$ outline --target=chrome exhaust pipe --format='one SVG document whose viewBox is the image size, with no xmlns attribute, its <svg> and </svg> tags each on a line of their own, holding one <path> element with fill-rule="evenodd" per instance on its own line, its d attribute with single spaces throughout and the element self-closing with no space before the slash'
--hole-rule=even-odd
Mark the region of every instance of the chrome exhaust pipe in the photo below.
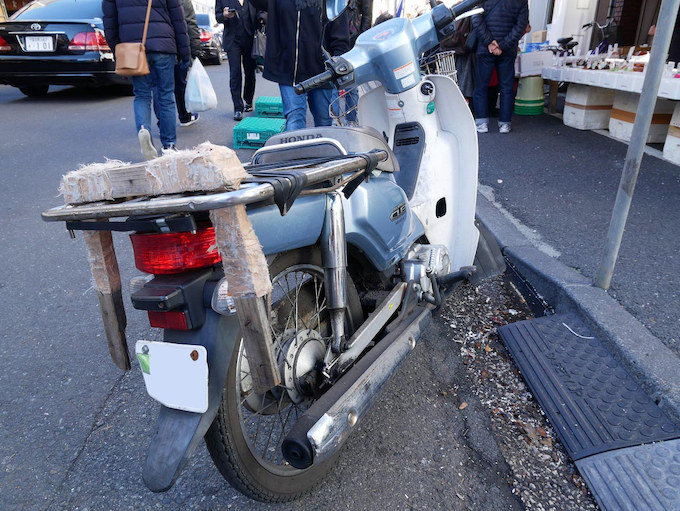
<svg viewBox="0 0 680 511">
<path fill-rule="evenodd" d="M 316 402 L 307 411 L 296 423 L 284 440 L 282 446 L 282 453 L 287 462 L 295 468 L 303 469 L 326 460 L 336 453 L 352 431 L 375 401 L 384 386 L 405 358 L 415 347 L 420 336 L 431 320 L 431 312 L 429 308 L 417 307 L 402 323 L 397 329 L 386 336 Z"/>
</svg>

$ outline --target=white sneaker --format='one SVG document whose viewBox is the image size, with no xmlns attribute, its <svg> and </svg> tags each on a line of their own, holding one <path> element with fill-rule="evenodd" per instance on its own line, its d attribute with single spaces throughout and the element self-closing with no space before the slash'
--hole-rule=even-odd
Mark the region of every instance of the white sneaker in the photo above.
<svg viewBox="0 0 680 511">
<path fill-rule="evenodd" d="M 511 125 L 508 123 L 500 123 L 499 126 L 499 133 L 504 134 L 510 133 L 511 129 Z"/>
<path fill-rule="evenodd" d="M 150 133 L 147 129 L 142 126 L 138 133 L 138 137 L 140 144 L 141 150 L 143 157 L 147 160 L 151 160 L 158 157 L 158 153 L 152 142 Z"/>
<path fill-rule="evenodd" d="M 488 123 L 482 123 L 476 126 L 477 133 L 488 133 Z"/>
</svg>

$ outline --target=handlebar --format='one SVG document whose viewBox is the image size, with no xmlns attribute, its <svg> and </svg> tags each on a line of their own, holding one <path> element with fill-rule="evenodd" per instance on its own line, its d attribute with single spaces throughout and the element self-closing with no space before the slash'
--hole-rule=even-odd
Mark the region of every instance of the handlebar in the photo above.
<svg viewBox="0 0 680 511">
<path fill-rule="evenodd" d="M 423 16 L 423 22 L 418 23 L 421 33 L 416 36 L 422 38 L 421 47 L 414 50 L 421 51 L 427 50 L 436 45 L 433 40 L 442 40 L 452 35 L 455 31 L 454 24 L 455 19 L 466 13 L 475 14 L 472 10 L 486 0 L 465 0 L 449 9 L 444 4 L 436 5 L 432 10 L 429 19 Z M 300 95 L 332 82 L 339 86 L 355 83 L 356 78 L 353 74 L 354 69 L 351 62 L 347 61 L 343 55 L 326 60 L 327 69 L 318 75 L 293 85 L 296 94 Z"/>
<path fill-rule="evenodd" d="M 320 74 L 306 80 L 300 83 L 294 85 L 294 89 L 296 94 L 300 95 L 314 89 L 326 84 L 332 81 L 335 75 L 334 71 L 331 69 L 325 71 Z"/>
<path fill-rule="evenodd" d="M 481 4 L 486 0 L 464 0 L 464 1 L 452 7 L 451 11 L 454 17 L 455 18 L 466 12 L 471 10 Z"/>
</svg>

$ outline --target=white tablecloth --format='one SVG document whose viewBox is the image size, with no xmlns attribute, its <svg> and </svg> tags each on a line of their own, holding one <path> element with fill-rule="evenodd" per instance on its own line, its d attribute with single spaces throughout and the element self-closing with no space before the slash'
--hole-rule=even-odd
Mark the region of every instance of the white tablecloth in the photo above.
<svg viewBox="0 0 680 511">
<path fill-rule="evenodd" d="M 644 73 L 632 72 L 618 72 L 598 70 L 586 70 L 577 68 L 561 67 L 551 67 L 542 69 L 542 78 L 551 80 L 569 82 L 637 93 L 641 93 L 644 79 Z M 660 86 L 658 96 L 665 99 L 680 100 L 680 78 L 662 78 Z"/>
</svg>

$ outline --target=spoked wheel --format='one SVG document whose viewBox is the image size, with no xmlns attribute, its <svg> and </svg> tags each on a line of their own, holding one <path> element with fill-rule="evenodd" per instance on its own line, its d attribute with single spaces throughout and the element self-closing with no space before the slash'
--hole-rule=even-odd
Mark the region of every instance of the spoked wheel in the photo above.
<svg viewBox="0 0 680 511">
<path fill-rule="evenodd" d="M 320 481 L 332 466 L 335 458 L 303 470 L 295 469 L 284 460 L 281 451 L 281 442 L 319 394 L 319 371 L 331 339 L 329 315 L 326 307 L 323 271 L 319 251 L 307 249 L 290 252 L 276 258 L 270 267 L 273 287 L 271 319 L 272 337 L 283 383 L 263 394 L 256 394 L 253 389 L 247 355 L 242 342 L 237 345 L 231 361 L 220 407 L 216 418 L 205 437 L 207 446 L 213 460 L 223 476 L 237 489 L 251 498 L 268 502 L 284 502 L 300 497 Z M 346 330 L 349 336 L 363 319 L 359 298 L 349 275 L 347 281 L 348 309 Z"/>
</svg>

